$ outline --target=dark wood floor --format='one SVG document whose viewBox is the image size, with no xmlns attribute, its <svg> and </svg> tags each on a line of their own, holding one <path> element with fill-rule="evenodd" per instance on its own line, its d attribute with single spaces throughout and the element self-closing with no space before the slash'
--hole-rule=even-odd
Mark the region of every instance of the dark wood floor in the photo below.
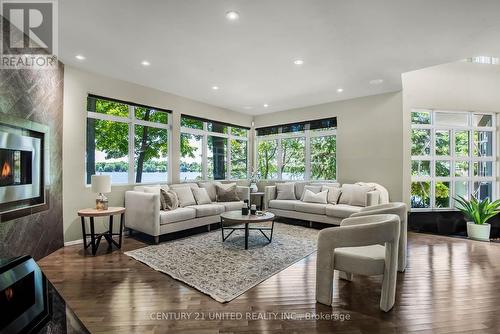
<svg viewBox="0 0 500 334">
<path fill-rule="evenodd" d="M 439 236 L 409 233 L 409 264 L 406 273 L 399 274 L 396 306 L 390 313 L 383 313 L 378 308 L 381 279 L 356 276 L 353 282 L 335 281 L 334 303 L 333 308 L 315 303 L 315 253 L 248 291 L 230 303 L 220 304 L 209 297 L 123 254 L 122 251 L 144 247 L 144 243 L 133 238 L 125 238 L 123 250 L 109 253 L 102 246 L 96 258 L 84 253 L 80 246 L 64 247 L 40 261 L 41 268 L 92 333 L 182 333 L 277 332 L 300 333 L 399 333 L 415 332 L 452 333 L 462 332 L 493 333 L 500 332 L 500 245 Z M 351 319 L 342 321 L 324 320 L 238 320 L 152 320 L 151 315 L 159 312 L 192 312 L 191 319 L 198 312 L 207 318 L 218 312 L 286 312 L 289 316 L 310 313 L 326 315 L 338 314 Z"/>
</svg>

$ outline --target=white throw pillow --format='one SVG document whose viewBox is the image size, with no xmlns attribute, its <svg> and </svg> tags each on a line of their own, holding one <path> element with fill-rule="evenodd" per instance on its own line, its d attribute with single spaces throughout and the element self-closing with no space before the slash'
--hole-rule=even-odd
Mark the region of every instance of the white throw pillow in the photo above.
<svg viewBox="0 0 500 334">
<path fill-rule="evenodd" d="M 207 191 L 208 195 L 209 195 L 212 202 L 216 202 L 217 198 L 217 194 L 216 187 L 218 184 L 220 187 L 221 183 L 217 181 L 210 182 L 205 182 L 199 183 L 199 187 L 201 188 L 205 188 Z"/>
<path fill-rule="evenodd" d="M 183 187 L 176 187 L 176 188 L 172 190 L 176 193 L 179 200 L 179 206 L 181 207 L 185 207 L 191 205 L 196 205 L 196 201 L 193 195 L 193 191 L 192 191 L 191 187 L 187 186 Z"/>
<path fill-rule="evenodd" d="M 295 183 L 278 183 L 277 185 L 276 183 L 277 191 L 277 200 L 294 200 L 296 199 L 295 194 Z"/>
<path fill-rule="evenodd" d="M 328 190 L 328 195 L 327 199 L 329 204 L 338 204 L 338 201 L 341 194 L 341 190 L 339 187 L 333 186 L 327 186 L 323 185 L 322 187 L 322 191 Z"/>
<path fill-rule="evenodd" d="M 197 189 L 192 189 L 193 194 L 195 198 L 197 204 L 200 205 L 204 204 L 208 204 L 212 203 L 211 199 L 207 191 L 207 189 L 203 188 L 199 188 Z"/>
<path fill-rule="evenodd" d="M 308 189 L 305 189 L 304 193 L 303 202 L 312 203 L 328 204 L 327 203 L 328 190 L 322 191 L 318 193 L 314 193 L 314 192 Z"/>
<path fill-rule="evenodd" d="M 306 189 L 307 190 L 309 190 L 316 194 L 317 193 L 321 192 L 322 188 L 322 186 L 320 185 L 306 185 L 305 187 L 304 185 L 304 190 L 300 199 L 302 201 L 303 201 Z"/>
<path fill-rule="evenodd" d="M 368 192 L 373 190 L 373 187 L 367 186 L 357 186 L 353 188 L 350 199 L 349 203 L 350 205 L 366 207 L 367 203 L 367 194 Z"/>
<path fill-rule="evenodd" d="M 354 190 L 355 187 L 358 187 L 358 185 L 350 184 L 343 184 L 341 188 L 341 195 L 338 202 L 340 204 L 349 204 L 351 200 L 352 194 Z"/>
</svg>

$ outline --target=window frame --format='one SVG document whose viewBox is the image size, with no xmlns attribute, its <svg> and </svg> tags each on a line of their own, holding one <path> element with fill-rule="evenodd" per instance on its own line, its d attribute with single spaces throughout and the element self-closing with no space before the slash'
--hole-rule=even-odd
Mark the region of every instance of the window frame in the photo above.
<svg viewBox="0 0 500 334">
<path fill-rule="evenodd" d="M 184 180 L 180 179 L 181 184 L 182 183 L 204 181 L 220 181 L 208 179 L 208 137 L 210 136 L 223 138 L 227 139 L 226 156 L 227 167 L 226 172 L 226 177 L 223 181 L 236 181 L 249 179 L 250 175 L 250 158 L 249 136 L 250 130 L 243 126 L 230 125 L 213 120 L 199 120 L 203 122 L 203 129 L 198 129 L 180 126 L 180 134 L 188 134 L 200 136 L 202 137 L 202 152 L 201 156 L 202 166 L 202 180 L 189 180 L 191 179 Z M 247 165 L 246 171 L 247 177 L 244 179 L 232 178 L 231 142 L 232 140 L 246 141 L 247 143 L 246 157 Z M 227 134 L 217 132 L 209 131 L 208 126 L 209 121 L 210 122 L 220 123 L 227 127 Z M 247 135 L 246 137 L 234 135 L 232 133 L 232 128 L 242 128 L 247 130 Z M 181 115 L 181 117 L 192 118 L 197 118 L 187 115 Z M 182 159 L 181 152 L 179 152 L 180 160 Z"/>
<path fill-rule="evenodd" d="M 283 181 L 282 176 L 280 172 L 282 164 L 282 147 L 281 143 L 282 139 L 305 138 L 305 164 L 304 179 L 296 180 L 297 181 L 311 181 L 311 139 L 313 138 L 320 137 L 335 136 L 336 140 L 336 145 L 338 144 L 337 137 L 337 128 L 326 130 L 316 129 L 310 130 L 307 123 L 304 131 L 296 132 L 289 132 L 267 135 L 259 136 L 255 135 L 254 156 L 254 165 L 255 170 L 258 170 L 259 160 L 258 152 L 259 144 L 264 141 L 270 141 L 277 140 L 277 157 L 276 155 L 278 173 L 278 177 L 274 179 L 261 179 L 264 181 Z M 315 182 L 328 181 L 337 181 L 333 180 L 314 179 Z M 335 171 L 336 179 L 338 179 L 338 164 L 336 164 L 336 169 Z M 294 180 L 283 180 L 285 181 L 292 181 Z"/>
<path fill-rule="evenodd" d="M 92 119 L 116 122 L 128 125 L 128 183 L 112 183 L 112 186 L 148 185 L 157 184 L 159 183 L 158 181 L 137 183 L 135 180 L 135 125 L 150 127 L 167 130 L 168 150 L 169 154 L 167 156 L 167 179 L 160 182 L 161 183 L 171 183 L 172 179 L 171 171 L 172 133 L 172 112 L 142 105 L 135 105 L 128 102 L 111 99 L 103 97 L 92 96 L 93 98 L 121 103 L 128 106 L 128 117 L 123 117 L 117 116 L 90 111 L 87 110 L 87 115 L 86 119 Z M 136 119 L 135 114 L 135 107 L 144 108 L 148 108 L 152 110 L 164 112 L 167 114 L 167 124 L 162 123 L 153 122 Z M 91 186 L 87 181 L 87 170 L 85 170 L 85 178 L 84 182 L 87 187 Z M 85 151 L 86 157 L 88 152 L 86 146 Z M 85 136 L 87 136 L 87 132 L 86 130 Z"/>
<path fill-rule="evenodd" d="M 410 124 L 410 154 L 411 162 L 416 161 L 430 161 L 430 176 L 413 176 L 411 164 L 410 167 L 410 187 L 413 182 L 430 182 L 430 206 L 427 208 L 411 208 L 412 211 L 444 211 L 457 210 L 454 205 L 455 187 L 455 182 L 467 182 L 468 188 L 468 196 L 474 192 L 474 182 L 491 182 L 492 186 L 492 200 L 498 198 L 497 194 L 496 175 L 497 171 L 496 162 L 497 143 L 496 122 L 496 115 L 492 112 L 458 111 L 418 108 L 413 108 L 409 113 L 426 111 L 430 113 L 430 124 Z M 411 149 L 412 143 L 411 132 L 413 129 L 430 129 L 430 155 L 411 155 Z M 474 131 L 488 131 L 492 133 L 492 155 L 488 157 L 482 157 L 474 156 Z M 435 125 L 436 113 L 463 114 L 467 114 L 467 126 L 449 125 Z M 450 201 L 448 207 L 436 207 L 436 198 L 435 194 L 437 182 L 450 182 L 449 193 Z M 449 155 L 436 155 L 436 131 L 449 131 L 450 134 Z M 469 141 L 468 146 L 469 154 L 465 156 L 456 155 L 455 133 L 459 131 L 468 131 L 469 135 Z M 474 176 L 474 162 L 492 162 L 492 176 Z M 450 172 L 449 176 L 435 176 L 436 171 L 435 166 L 437 161 L 450 161 Z M 487 115 L 491 116 L 492 122 L 491 126 L 483 127 L 473 125 L 472 121 L 474 115 Z M 468 177 L 455 176 L 456 162 L 467 161 L 469 165 Z M 412 196 L 410 188 L 410 202 Z"/>
</svg>

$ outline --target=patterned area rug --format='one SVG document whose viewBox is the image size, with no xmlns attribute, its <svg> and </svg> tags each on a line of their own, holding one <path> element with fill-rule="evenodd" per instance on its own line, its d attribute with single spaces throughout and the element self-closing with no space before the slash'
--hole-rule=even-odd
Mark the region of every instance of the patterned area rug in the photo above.
<svg viewBox="0 0 500 334">
<path fill-rule="evenodd" d="M 167 274 L 210 296 L 221 303 L 229 302 L 251 288 L 275 274 L 316 251 L 318 230 L 279 223 L 275 223 L 272 243 L 268 243 L 265 237 L 258 231 L 250 231 L 248 251 L 244 249 L 244 230 L 237 230 L 223 243 L 220 229 L 216 231 L 147 247 L 124 253 L 156 270 Z"/>
</svg>

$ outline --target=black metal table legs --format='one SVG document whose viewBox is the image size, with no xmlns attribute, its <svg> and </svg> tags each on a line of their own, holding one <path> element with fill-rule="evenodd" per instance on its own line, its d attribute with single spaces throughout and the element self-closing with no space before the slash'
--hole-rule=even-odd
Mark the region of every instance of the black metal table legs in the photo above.
<svg viewBox="0 0 500 334">
<path fill-rule="evenodd" d="M 113 215 L 109 215 L 109 230 L 105 232 L 96 234 L 95 231 L 95 226 L 94 217 L 89 217 L 90 223 L 90 233 L 86 233 L 85 217 L 81 216 L 81 220 L 83 241 L 84 249 L 86 249 L 90 246 L 91 247 L 92 255 L 95 255 L 99 246 L 101 239 L 104 237 L 108 243 L 108 247 L 112 249 L 112 245 L 114 245 L 120 250 L 122 243 L 122 235 L 124 215 L 123 212 L 120 216 L 120 225 L 118 233 L 113 233 Z M 119 236 L 118 242 L 112 238 L 117 235 Z M 88 237 L 90 237 L 90 241 L 86 242 Z"/>
</svg>

